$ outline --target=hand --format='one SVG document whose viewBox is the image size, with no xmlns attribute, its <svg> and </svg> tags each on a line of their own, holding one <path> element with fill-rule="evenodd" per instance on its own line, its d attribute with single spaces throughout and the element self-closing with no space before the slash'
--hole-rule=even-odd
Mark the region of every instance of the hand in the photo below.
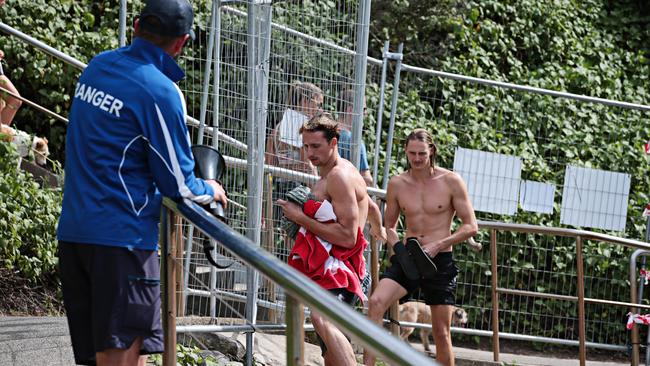
<svg viewBox="0 0 650 366">
<path fill-rule="evenodd" d="M 429 257 L 433 258 L 443 249 L 440 241 L 436 241 L 436 242 L 424 245 L 422 245 L 422 249 Z"/>
<path fill-rule="evenodd" d="M 227 196 L 221 184 L 214 180 L 206 180 L 206 184 L 207 183 L 213 188 L 214 194 L 214 200 L 221 203 L 225 209 L 227 206 Z"/>
<path fill-rule="evenodd" d="M 375 226 L 371 225 L 370 232 L 371 235 L 375 240 L 385 242 L 387 241 L 387 234 L 386 229 L 382 226 Z"/>
<path fill-rule="evenodd" d="M 290 202 L 280 199 L 278 199 L 277 202 L 281 207 L 283 211 L 284 216 L 292 222 L 297 223 L 299 218 L 304 215 L 302 211 L 301 207 L 294 203 Z"/>
</svg>

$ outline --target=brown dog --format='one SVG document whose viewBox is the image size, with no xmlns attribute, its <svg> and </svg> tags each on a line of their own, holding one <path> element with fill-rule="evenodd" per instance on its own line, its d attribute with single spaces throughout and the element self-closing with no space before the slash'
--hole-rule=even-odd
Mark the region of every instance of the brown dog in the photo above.
<svg viewBox="0 0 650 366">
<path fill-rule="evenodd" d="M 22 159 L 23 158 L 29 155 L 31 149 L 34 153 L 35 162 L 39 165 L 45 165 L 48 154 L 49 156 L 48 139 L 29 135 L 26 132 L 15 129 L 3 124 L 0 124 L 0 134 L 2 140 L 14 143 Z"/>
<path fill-rule="evenodd" d="M 421 323 L 431 325 L 431 307 L 422 302 L 412 301 L 399 305 L 399 322 L 404 322 Z M 452 315 L 452 326 L 459 326 L 464 327 L 468 321 L 468 316 L 465 310 L 455 306 Z M 420 337 L 425 351 L 430 352 L 429 340 L 429 336 L 431 333 L 431 329 L 420 328 Z M 403 340 L 408 340 L 409 335 L 413 332 L 415 328 L 409 327 L 401 327 L 400 336 Z"/>
</svg>

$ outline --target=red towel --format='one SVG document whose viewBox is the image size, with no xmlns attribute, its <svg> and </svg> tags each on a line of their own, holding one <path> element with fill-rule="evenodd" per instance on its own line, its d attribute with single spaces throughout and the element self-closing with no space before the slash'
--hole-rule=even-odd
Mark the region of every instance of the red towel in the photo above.
<svg viewBox="0 0 650 366">
<path fill-rule="evenodd" d="M 301 227 L 299 231 L 293 248 L 289 256 L 288 264 L 295 268 L 326 289 L 344 288 L 358 296 L 364 303 L 366 299 L 361 287 L 359 280 L 365 276 L 365 259 L 363 254 L 368 244 L 361 229 L 358 227 L 357 238 L 354 248 L 347 248 L 330 243 Z M 336 222 L 336 217 L 331 203 L 326 200 L 322 202 L 309 200 L 303 205 L 303 212 L 310 217 L 322 222 Z"/>
</svg>

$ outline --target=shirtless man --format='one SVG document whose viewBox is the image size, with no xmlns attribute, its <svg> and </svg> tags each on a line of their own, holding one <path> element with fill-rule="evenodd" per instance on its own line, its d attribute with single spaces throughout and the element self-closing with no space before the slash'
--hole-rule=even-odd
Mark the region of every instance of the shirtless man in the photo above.
<svg viewBox="0 0 650 366">
<path fill-rule="evenodd" d="M 328 200 L 332 205 L 336 218 L 335 222 L 320 222 L 306 215 L 298 205 L 282 200 L 278 200 L 286 217 L 315 235 L 335 246 L 352 250 L 359 249 L 361 254 L 358 259 L 362 262 L 347 267 L 365 266 L 362 253 L 364 248 L 356 248 L 367 245 L 361 230 L 368 219 L 371 223 L 373 235 L 383 237 L 379 211 L 372 205 L 366 190 L 366 184 L 356 168 L 348 161 L 339 156 L 337 146 L 339 134 L 339 126 L 328 115 L 316 115 L 301 127 L 304 153 L 312 164 L 319 168 L 320 179 L 312 188 L 312 193 L 318 201 Z M 310 316 L 315 329 L 322 341 L 323 355 L 326 365 L 344 366 L 349 365 L 357 365 L 353 350 L 345 335 L 329 321 L 313 310 Z M 356 296 L 347 288 L 327 289 L 341 300 L 352 305 Z"/>
<path fill-rule="evenodd" d="M 411 293 L 419 287 L 427 305 L 431 305 L 433 335 L 436 347 L 436 360 L 443 365 L 454 365 L 454 356 L 452 348 L 450 329 L 452 316 L 452 307 L 455 301 L 456 277 L 458 270 L 452 258 L 452 247 L 475 235 L 478 229 L 473 209 L 470 202 L 465 184 L 460 176 L 448 170 L 435 166 L 436 147 L 430 134 L 425 129 L 416 129 L 406 138 L 405 149 L 409 165 L 409 170 L 391 179 L 387 188 L 385 213 L 384 217 L 389 243 L 393 243 L 395 253 L 402 252 L 404 243 L 399 240 L 396 230 L 399 215 L 403 210 L 406 221 L 406 237 L 411 241 L 418 240 L 423 252 L 430 257 L 437 268 L 437 272 L 432 276 L 423 276 L 421 270 L 418 279 L 408 279 L 409 268 L 404 272 L 398 256 L 391 257 L 391 266 L 387 268 L 369 301 L 368 317 L 380 325 L 384 313 L 391 304 Z M 454 214 L 460 218 L 462 224 L 452 235 L 451 226 Z M 375 365 L 375 357 L 366 351 L 365 365 Z"/>
</svg>

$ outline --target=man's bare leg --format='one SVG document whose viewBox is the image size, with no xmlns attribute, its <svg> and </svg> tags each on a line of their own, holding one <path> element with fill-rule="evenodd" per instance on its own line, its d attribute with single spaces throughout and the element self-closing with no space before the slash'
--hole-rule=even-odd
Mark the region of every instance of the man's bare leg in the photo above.
<svg viewBox="0 0 650 366">
<path fill-rule="evenodd" d="M 368 302 L 368 318 L 382 327 L 383 316 L 387 309 L 396 301 L 407 294 L 406 289 L 391 279 L 385 278 L 380 281 L 375 290 L 372 294 Z M 364 364 L 367 366 L 374 366 L 376 357 L 367 350 L 364 350 Z"/>
<path fill-rule="evenodd" d="M 326 366 L 345 366 L 349 365 L 353 366 L 357 365 L 353 349 L 350 343 L 343 333 L 338 329 L 329 321 L 316 312 L 312 311 L 311 315 L 312 323 L 317 333 L 321 337 L 327 348 L 327 350 L 323 356 Z"/>
<path fill-rule="evenodd" d="M 450 330 L 453 308 L 451 305 L 431 305 L 432 325 L 432 333 L 436 348 L 436 361 L 445 366 L 455 366 L 455 358 L 452 346 L 451 334 Z"/>
<path fill-rule="evenodd" d="M 114 348 L 106 350 L 102 352 L 97 352 L 96 354 L 97 366 L 131 366 L 135 365 L 140 366 L 146 366 L 147 356 L 140 356 L 140 351 L 143 341 L 141 337 L 138 337 L 128 349 L 120 349 Z"/>
</svg>

